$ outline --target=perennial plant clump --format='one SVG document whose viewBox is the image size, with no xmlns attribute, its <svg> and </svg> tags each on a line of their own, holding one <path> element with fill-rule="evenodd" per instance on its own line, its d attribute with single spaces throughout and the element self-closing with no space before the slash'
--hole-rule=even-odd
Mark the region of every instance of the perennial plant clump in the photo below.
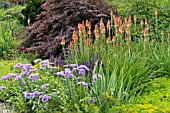
<svg viewBox="0 0 170 113">
<path fill-rule="evenodd" d="M 161 103 L 168 100 L 169 95 L 164 93 L 169 90 L 165 84 L 156 85 L 157 79 L 154 78 L 167 75 L 169 77 L 170 68 L 169 65 L 170 42 L 169 34 L 158 29 L 159 9 L 156 9 L 154 14 L 155 22 L 155 29 L 151 25 L 154 23 L 150 23 L 149 18 L 145 18 L 145 20 L 141 20 L 135 15 L 122 18 L 116 15 L 111 11 L 110 16 L 111 18 L 105 24 L 106 18 L 101 18 L 99 22 L 95 26 L 93 20 L 85 20 L 79 23 L 75 30 L 72 29 L 72 37 L 69 41 L 66 36 L 61 36 L 59 41 L 63 52 L 63 57 L 57 57 L 55 53 L 50 55 L 50 59 L 36 59 L 30 63 L 18 63 L 12 67 L 14 73 L 8 73 L 7 75 L 0 77 L 0 101 L 9 102 L 17 110 L 21 112 L 43 112 L 41 113 L 50 112 L 83 112 L 87 113 L 92 112 L 92 113 L 107 112 L 140 112 L 140 110 L 144 111 L 148 110 L 149 112 L 158 111 L 162 111 L 163 106 L 160 107 L 160 110 L 155 106 L 157 102 Z M 158 95 L 157 100 L 151 98 L 156 92 Z M 69 48 L 64 48 L 69 42 Z M 140 27 L 136 23 L 140 21 Z M 134 111 L 133 105 L 137 107 Z M 81 4 L 81 2 L 73 2 L 77 3 Z M 162 81 L 166 81 L 164 78 Z M 154 79 L 155 82 L 151 81 Z M 148 92 L 147 94 L 143 92 Z"/>
</svg>

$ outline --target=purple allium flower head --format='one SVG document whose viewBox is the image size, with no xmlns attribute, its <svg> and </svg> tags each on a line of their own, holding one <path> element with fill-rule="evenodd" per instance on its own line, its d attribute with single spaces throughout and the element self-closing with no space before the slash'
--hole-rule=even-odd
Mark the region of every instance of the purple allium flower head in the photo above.
<svg viewBox="0 0 170 113">
<path fill-rule="evenodd" d="M 42 85 L 42 89 L 46 89 L 47 87 L 48 85 L 49 87 L 49 83 L 44 84 Z"/>
<path fill-rule="evenodd" d="M 0 86 L 0 90 L 2 91 L 7 87 L 4 86 Z"/>
<path fill-rule="evenodd" d="M 90 99 L 89 102 L 94 103 L 95 99 L 94 97 Z"/>
<path fill-rule="evenodd" d="M 83 65 L 79 65 L 78 68 L 79 69 L 84 69 L 88 71 L 89 71 L 89 68 L 87 66 Z"/>
<path fill-rule="evenodd" d="M 16 80 L 21 81 L 22 79 L 23 78 L 19 75 L 20 76 L 16 76 Z"/>
<path fill-rule="evenodd" d="M 32 94 L 30 93 L 24 92 L 24 97 L 28 99 L 32 97 Z"/>
<path fill-rule="evenodd" d="M 65 75 L 64 71 L 61 71 L 54 74 L 57 76 L 65 76 Z"/>
<path fill-rule="evenodd" d="M 36 65 L 38 63 L 43 60 L 41 59 L 37 59 L 33 61 Z"/>
<path fill-rule="evenodd" d="M 79 65 L 75 64 L 70 64 L 70 67 L 73 68 L 77 67 Z"/>
<path fill-rule="evenodd" d="M 32 65 L 30 64 L 23 64 L 25 70 L 30 70 Z"/>
<path fill-rule="evenodd" d="M 88 88 L 88 86 L 86 82 L 77 82 L 77 85 L 81 85 L 79 84 L 83 85 L 87 90 Z"/>
<path fill-rule="evenodd" d="M 51 96 L 48 96 L 46 95 L 42 97 L 42 102 L 46 102 L 51 99 Z"/>
<path fill-rule="evenodd" d="M 16 63 L 18 64 L 14 65 L 14 68 L 22 68 L 23 66 L 24 65 L 20 63 Z"/>
</svg>

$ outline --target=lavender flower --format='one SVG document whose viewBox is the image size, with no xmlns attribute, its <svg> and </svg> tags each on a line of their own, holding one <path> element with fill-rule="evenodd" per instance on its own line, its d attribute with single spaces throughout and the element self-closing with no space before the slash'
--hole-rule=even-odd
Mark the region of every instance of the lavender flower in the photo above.
<svg viewBox="0 0 170 113">
<path fill-rule="evenodd" d="M 7 87 L 4 86 L 0 86 L 0 90 L 2 91 Z"/>
<path fill-rule="evenodd" d="M 61 71 L 54 74 L 57 76 L 65 76 L 65 75 L 64 71 Z"/>
<path fill-rule="evenodd" d="M 41 98 L 42 100 L 42 102 L 46 102 L 51 99 L 51 96 L 48 96 L 46 95 Z"/>
<path fill-rule="evenodd" d="M 56 61 L 56 66 L 62 66 L 66 64 L 64 61 L 64 60 L 61 59 L 61 56 L 59 56 Z"/>
<path fill-rule="evenodd" d="M 51 55 L 50 53 L 50 64 L 53 65 L 54 65 L 54 55 Z"/>
<path fill-rule="evenodd" d="M 81 85 L 79 84 L 83 85 L 87 90 L 88 88 L 88 86 L 86 82 L 77 82 L 77 85 Z"/>
<path fill-rule="evenodd" d="M 16 80 L 21 81 L 22 79 L 23 78 L 19 75 L 20 76 L 16 76 Z"/>
<path fill-rule="evenodd" d="M 47 87 L 48 85 L 49 87 L 49 83 L 45 84 L 43 84 L 42 87 L 42 89 L 46 89 Z"/>
<path fill-rule="evenodd" d="M 38 63 L 43 60 L 41 59 L 37 59 L 33 61 L 36 65 Z"/>
<path fill-rule="evenodd" d="M 24 65 L 20 63 L 16 63 L 18 64 L 14 65 L 14 68 L 22 68 L 23 66 Z"/>
</svg>

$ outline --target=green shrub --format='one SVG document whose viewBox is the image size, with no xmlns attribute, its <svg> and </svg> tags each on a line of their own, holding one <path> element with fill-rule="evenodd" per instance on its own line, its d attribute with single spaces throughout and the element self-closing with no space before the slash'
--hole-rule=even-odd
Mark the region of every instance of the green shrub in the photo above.
<svg viewBox="0 0 170 113">
<path fill-rule="evenodd" d="M 123 18 L 129 16 L 129 15 L 133 16 L 135 15 L 140 19 L 136 23 L 140 25 L 140 20 L 147 18 L 148 20 L 148 24 L 149 22 L 152 29 L 153 27 L 153 31 L 154 35 L 156 31 L 155 16 L 155 10 L 158 9 L 158 33 L 159 35 L 161 31 L 168 32 L 170 32 L 170 14 L 170 2 L 167 0 L 161 0 L 163 1 L 156 0 L 158 1 L 151 0 L 147 0 L 147 2 L 144 0 L 136 0 L 131 2 L 125 1 L 123 4 L 118 2 L 120 4 L 116 4 L 118 5 L 118 10 Z"/>
<path fill-rule="evenodd" d="M 23 14 L 21 12 L 24 8 L 25 10 L 25 6 L 13 6 L 13 7 L 8 9 L 4 12 L 3 19 L 4 20 L 15 20 L 13 19 L 19 20 L 22 24 L 25 18 Z"/>
<path fill-rule="evenodd" d="M 8 54 L 12 51 L 10 50 L 16 48 L 16 47 L 20 42 L 22 40 L 16 40 L 17 33 L 20 31 L 20 23 L 16 20 L 12 20 L 14 21 L 2 21 L 0 24 L 0 30 L 1 28 L 0 33 L 0 58 L 4 57 L 5 59 L 4 53 L 7 54 Z"/>
<path fill-rule="evenodd" d="M 155 78 L 148 87 L 144 90 L 142 95 L 134 98 L 132 99 L 137 100 L 137 101 L 130 103 L 123 104 L 119 106 L 112 106 L 114 107 L 109 110 L 112 111 L 116 110 L 118 111 L 114 113 L 132 113 L 132 112 L 136 113 L 140 112 L 141 113 L 169 113 L 170 111 L 170 99 L 169 101 L 170 96 L 169 91 L 170 93 L 170 79 L 168 78 L 162 77 L 164 78 Z"/>
<path fill-rule="evenodd" d="M 41 5 L 44 3 L 40 0 L 26 0 L 27 6 L 26 4 L 26 9 L 24 9 L 23 8 L 22 13 L 25 17 L 23 25 L 24 23 L 24 25 L 28 25 L 28 20 L 30 20 L 30 24 L 34 23 L 36 19 L 36 15 L 38 14 L 42 11 L 44 10 L 41 8 Z"/>
</svg>

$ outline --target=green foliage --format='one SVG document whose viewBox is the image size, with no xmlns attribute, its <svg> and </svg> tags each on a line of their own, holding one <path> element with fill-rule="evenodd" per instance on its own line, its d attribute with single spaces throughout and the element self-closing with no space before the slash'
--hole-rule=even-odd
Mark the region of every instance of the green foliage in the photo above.
<svg viewBox="0 0 170 113">
<path fill-rule="evenodd" d="M 3 16 L 3 20 L 16 20 L 14 19 L 21 21 L 19 22 L 23 23 L 23 21 L 25 18 L 23 14 L 21 12 L 24 8 L 25 10 L 25 6 L 13 6 L 13 7 L 6 10 L 5 11 Z"/>
<path fill-rule="evenodd" d="M 164 78 L 155 78 L 148 87 L 144 90 L 142 95 L 134 98 L 132 99 L 137 100 L 139 101 L 135 102 L 124 104 L 120 106 L 113 106 L 113 108 L 109 110 L 111 110 L 112 111 L 116 109 L 118 111 L 115 113 L 123 113 L 121 112 L 128 113 L 133 112 L 152 113 L 166 113 L 170 112 L 170 102 L 169 97 L 170 99 L 170 94 L 168 93 L 170 90 L 170 79 L 168 78 L 162 77 Z"/>
<path fill-rule="evenodd" d="M 0 77 L 1 77 L 8 74 L 9 73 L 14 73 L 15 71 L 13 67 L 15 64 L 22 61 L 22 63 L 26 63 L 29 62 L 25 59 L 23 59 L 17 58 L 19 59 L 11 60 L 0 60 L 0 71 L 1 69 L 0 73 Z"/>
<path fill-rule="evenodd" d="M 20 23 L 16 20 L 12 21 L 2 21 L 0 25 L 0 30 L 1 28 L 0 35 L 0 58 L 4 57 L 5 58 L 3 54 L 5 53 L 6 54 L 10 53 L 12 50 L 10 50 L 16 48 L 16 47 L 20 42 L 22 40 L 16 40 L 16 36 L 17 34 L 20 30 Z"/>
<path fill-rule="evenodd" d="M 170 2 L 167 0 L 160 1 L 160 0 L 155 1 L 153 0 L 136 0 L 131 2 L 127 1 L 125 1 L 122 5 L 122 3 L 120 4 L 119 2 L 117 3 L 120 14 L 123 18 L 128 16 L 129 15 L 133 16 L 136 15 L 139 20 L 141 20 L 147 18 L 149 23 L 150 23 L 151 27 L 156 31 L 155 16 L 155 9 L 158 9 L 158 31 L 159 29 L 158 33 L 160 33 L 162 31 L 166 32 L 170 32 L 170 14 Z M 138 21 L 137 24 L 140 24 L 140 21 Z"/>
<path fill-rule="evenodd" d="M 35 22 L 36 16 L 38 14 L 42 11 L 44 10 L 41 8 L 41 5 L 44 3 L 40 0 L 26 0 L 27 6 L 26 4 L 26 9 L 24 9 L 23 8 L 22 13 L 24 16 L 25 17 L 23 25 L 24 23 L 24 25 L 28 25 L 28 19 L 29 21 L 30 19 L 30 23 L 29 24 L 33 24 L 31 23 Z"/>
</svg>

